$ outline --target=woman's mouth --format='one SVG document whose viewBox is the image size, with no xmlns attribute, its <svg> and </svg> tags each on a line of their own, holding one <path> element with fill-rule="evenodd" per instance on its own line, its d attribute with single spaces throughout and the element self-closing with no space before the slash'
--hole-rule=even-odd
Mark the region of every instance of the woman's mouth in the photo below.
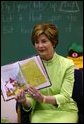
<svg viewBox="0 0 84 124">
<path fill-rule="evenodd" d="M 44 52 L 46 50 L 42 49 L 37 51 L 41 52 Z"/>
</svg>

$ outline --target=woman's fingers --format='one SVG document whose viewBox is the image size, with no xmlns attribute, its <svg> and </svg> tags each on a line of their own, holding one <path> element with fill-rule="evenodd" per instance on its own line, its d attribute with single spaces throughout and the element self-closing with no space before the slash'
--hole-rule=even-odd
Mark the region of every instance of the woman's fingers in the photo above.
<svg viewBox="0 0 84 124">
<path fill-rule="evenodd" d="M 19 102 L 23 102 L 25 99 L 25 93 L 22 89 L 22 91 L 20 91 L 16 94 L 15 99 Z"/>
<path fill-rule="evenodd" d="M 31 85 L 28 89 L 28 93 L 29 91 L 30 95 L 35 96 L 39 94 L 39 91 L 33 87 Z"/>
</svg>

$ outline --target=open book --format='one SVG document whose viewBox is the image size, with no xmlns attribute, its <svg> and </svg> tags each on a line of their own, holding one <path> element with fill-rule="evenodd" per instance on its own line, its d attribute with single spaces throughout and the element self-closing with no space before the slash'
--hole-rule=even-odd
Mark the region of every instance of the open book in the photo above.
<svg viewBox="0 0 84 124">
<path fill-rule="evenodd" d="M 3 97 L 5 101 L 9 100 L 13 98 L 14 98 L 15 94 L 19 90 L 22 88 L 25 88 L 27 85 L 27 87 L 31 85 L 35 87 L 37 89 L 45 88 L 46 87 L 51 86 L 51 83 L 48 76 L 45 68 L 39 56 L 33 56 L 33 57 L 23 60 L 15 62 L 15 63 L 5 65 L 1 67 L 1 88 Z"/>
</svg>

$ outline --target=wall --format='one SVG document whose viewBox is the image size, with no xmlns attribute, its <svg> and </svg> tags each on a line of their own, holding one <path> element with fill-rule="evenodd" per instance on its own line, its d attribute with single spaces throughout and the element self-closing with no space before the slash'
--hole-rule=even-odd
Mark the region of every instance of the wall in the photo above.
<svg viewBox="0 0 84 124">
<path fill-rule="evenodd" d="M 47 22 L 55 24 L 59 29 L 59 45 L 57 46 L 57 50 L 59 54 L 66 56 L 67 54 L 69 45 L 73 42 L 76 42 L 80 44 L 81 46 L 83 43 L 83 1 L 1 1 L 1 65 L 2 65 L 20 60 L 30 56 L 36 53 L 31 42 L 31 35 L 32 29 L 35 24 L 40 23 Z"/>
</svg>

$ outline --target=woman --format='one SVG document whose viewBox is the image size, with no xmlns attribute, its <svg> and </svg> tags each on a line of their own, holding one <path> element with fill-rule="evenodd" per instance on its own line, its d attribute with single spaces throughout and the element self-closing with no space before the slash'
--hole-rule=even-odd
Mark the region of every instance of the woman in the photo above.
<svg viewBox="0 0 84 124">
<path fill-rule="evenodd" d="M 32 42 L 36 49 L 43 62 L 48 74 L 52 84 L 52 85 L 53 86 L 42 89 L 39 91 L 37 90 L 33 87 L 29 87 L 28 90 L 28 95 L 29 93 L 31 97 L 25 96 L 24 91 L 21 91 L 21 92 L 17 94 L 16 99 L 18 102 L 22 103 L 23 108 L 25 111 L 29 111 L 32 107 L 32 111 L 30 121 L 32 123 L 77 123 L 78 119 L 78 110 L 77 106 L 75 102 L 72 98 L 72 95 L 74 83 L 74 65 L 72 61 L 59 55 L 56 53 L 54 48 L 57 46 L 58 42 L 58 31 L 55 25 L 51 24 L 39 24 L 35 26 L 32 33 Z"/>
</svg>

